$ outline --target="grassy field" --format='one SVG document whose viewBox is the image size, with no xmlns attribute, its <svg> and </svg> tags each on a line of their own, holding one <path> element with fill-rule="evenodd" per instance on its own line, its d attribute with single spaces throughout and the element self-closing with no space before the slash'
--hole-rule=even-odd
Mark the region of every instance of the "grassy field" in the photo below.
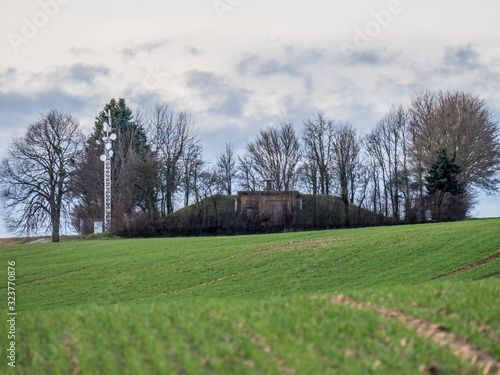
<svg viewBox="0 0 500 375">
<path fill-rule="evenodd" d="M 500 218 L 464 222 L 249 236 L 90 241 L 38 244 L 5 245 L 0 247 L 0 272 L 4 317 L 0 326 L 4 355 L 9 347 L 7 315 L 7 295 L 8 261 L 16 261 L 16 368 L 10 368 L 5 354 L 0 360 L 0 373 L 13 374 L 431 374 L 470 374 L 497 373 L 495 368 L 500 352 Z M 470 344 L 481 351 L 476 357 L 459 354 L 452 345 L 408 323 L 413 318 L 429 322 L 460 345 Z"/>
</svg>

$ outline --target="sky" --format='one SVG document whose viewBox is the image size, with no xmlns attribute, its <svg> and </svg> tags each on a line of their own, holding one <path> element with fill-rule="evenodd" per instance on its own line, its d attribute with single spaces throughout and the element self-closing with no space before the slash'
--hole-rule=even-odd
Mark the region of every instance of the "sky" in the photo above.
<svg viewBox="0 0 500 375">
<path fill-rule="evenodd" d="M 227 141 L 234 143 L 237 152 L 241 152 L 248 141 L 254 138 L 260 128 L 285 120 L 291 121 L 299 132 L 304 120 L 313 117 L 318 109 L 331 117 L 352 123 L 360 133 L 368 133 L 394 104 L 408 104 L 413 93 L 420 89 L 465 91 L 483 98 L 496 120 L 500 120 L 500 28 L 498 24 L 500 2 L 491 0 L 466 1 L 460 0 L 369 0 L 334 1 L 318 0 L 125 0 L 43 0 L 35 1 L 1 0 L 0 8 L 0 159 L 4 157 L 12 136 L 23 136 L 28 125 L 52 108 L 70 114 L 78 119 L 85 132 L 90 132 L 97 114 L 111 98 L 124 98 L 132 110 L 150 110 L 156 103 L 165 102 L 177 110 L 188 110 L 198 127 L 206 159 L 214 162 Z M 500 197 L 481 194 L 472 215 L 476 217 L 500 216 Z M 0 238 L 9 235 L 0 224 Z"/>
</svg>

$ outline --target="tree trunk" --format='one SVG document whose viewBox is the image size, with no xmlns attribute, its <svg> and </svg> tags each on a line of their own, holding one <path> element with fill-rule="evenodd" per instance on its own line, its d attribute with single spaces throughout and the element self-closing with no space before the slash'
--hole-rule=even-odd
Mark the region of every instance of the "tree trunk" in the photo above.
<svg viewBox="0 0 500 375">
<path fill-rule="evenodd" d="M 58 209 L 56 207 L 55 212 L 53 212 L 51 216 L 52 232 L 52 242 L 60 242 L 60 210 L 56 210 Z"/>
<path fill-rule="evenodd" d="M 166 203 L 167 215 L 173 213 L 173 205 L 172 194 L 169 192 L 167 192 L 166 199 Z"/>
<path fill-rule="evenodd" d="M 345 227 L 349 227 L 350 224 L 349 219 L 349 201 L 347 198 L 347 196 L 342 196 L 342 200 L 344 204 L 345 223 Z"/>
<path fill-rule="evenodd" d="M 317 223 L 317 203 L 316 194 L 316 190 L 315 188 L 313 195 L 313 229 L 316 229 Z M 328 199 L 329 199 L 328 195 L 327 198 Z"/>
<path fill-rule="evenodd" d="M 345 221 L 345 226 L 348 227 L 349 225 L 349 217 L 348 213 L 349 209 L 349 202 L 347 181 L 345 178 L 345 171 L 341 171 L 341 176 L 344 176 L 344 177 L 341 177 L 341 198 L 344 205 Z"/>
</svg>

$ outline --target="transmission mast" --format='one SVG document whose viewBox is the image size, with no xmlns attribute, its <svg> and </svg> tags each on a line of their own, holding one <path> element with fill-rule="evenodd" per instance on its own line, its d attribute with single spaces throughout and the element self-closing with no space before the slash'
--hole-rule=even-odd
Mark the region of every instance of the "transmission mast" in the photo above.
<svg viewBox="0 0 500 375">
<path fill-rule="evenodd" d="M 112 133 L 112 123 L 111 114 L 108 110 L 108 118 L 109 124 L 106 122 L 103 123 L 103 131 L 104 135 L 102 139 L 104 143 L 104 154 L 102 154 L 100 158 L 104 163 L 104 232 L 111 232 L 111 202 L 112 198 L 111 189 L 111 159 L 114 153 L 112 149 L 112 141 L 116 140 L 117 138 L 116 134 Z"/>
</svg>

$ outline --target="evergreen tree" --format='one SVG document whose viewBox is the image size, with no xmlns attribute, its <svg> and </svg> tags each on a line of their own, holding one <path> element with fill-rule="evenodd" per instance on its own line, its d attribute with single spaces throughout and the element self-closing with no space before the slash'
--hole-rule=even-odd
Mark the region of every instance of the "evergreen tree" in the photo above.
<svg viewBox="0 0 500 375">
<path fill-rule="evenodd" d="M 133 120 L 133 115 L 131 110 L 126 104 L 125 99 L 121 98 L 117 101 L 113 98 L 104 108 L 95 119 L 94 131 L 89 141 L 89 143 L 93 142 L 101 145 L 100 141 L 102 136 L 103 123 L 105 122 L 109 123 L 108 113 L 110 113 L 113 130 L 117 135 L 116 145 L 118 146 L 122 143 L 127 143 L 123 149 L 129 149 L 131 145 L 135 151 L 140 153 L 148 149 L 147 137 L 144 128 L 139 124 Z"/>
<path fill-rule="evenodd" d="M 96 117 L 93 131 L 87 141 L 87 146 L 74 178 L 73 190 L 80 198 L 80 203 L 76 208 L 74 215 L 77 219 L 81 217 L 94 219 L 102 216 L 103 208 L 103 164 L 99 157 L 103 152 L 104 143 L 102 139 L 104 122 L 111 123 L 113 132 L 118 136 L 113 143 L 114 154 L 111 163 L 112 167 L 113 217 L 123 219 L 123 214 L 132 215 L 137 208 L 150 214 L 154 219 L 156 208 L 155 188 L 156 184 L 156 161 L 147 141 L 146 133 L 142 125 L 135 121 L 131 110 L 127 105 L 124 98 L 118 100 L 112 99 Z"/>
<path fill-rule="evenodd" d="M 463 186 L 458 181 L 457 176 L 461 173 L 462 169 L 457 163 L 456 165 L 454 158 L 450 159 L 447 153 L 447 148 L 443 148 L 438 151 L 438 159 L 432 163 L 429 169 L 428 174 L 425 178 L 426 182 L 426 187 L 429 194 L 434 194 L 438 192 L 447 193 L 455 196 L 463 193 Z"/>
<path fill-rule="evenodd" d="M 436 221 L 463 219 L 467 210 L 464 204 L 463 195 L 465 192 L 464 186 L 458 180 L 458 176 L 463 169 L 455 162 L 454 158 L 450 159 L 446 148 L 443 148 L 438 151 L 438 157 L 431 165 L 425 178 L 427 191 L 429 195 L 433 198 L 433 206 L 432 218 Z"/>
</svg>

